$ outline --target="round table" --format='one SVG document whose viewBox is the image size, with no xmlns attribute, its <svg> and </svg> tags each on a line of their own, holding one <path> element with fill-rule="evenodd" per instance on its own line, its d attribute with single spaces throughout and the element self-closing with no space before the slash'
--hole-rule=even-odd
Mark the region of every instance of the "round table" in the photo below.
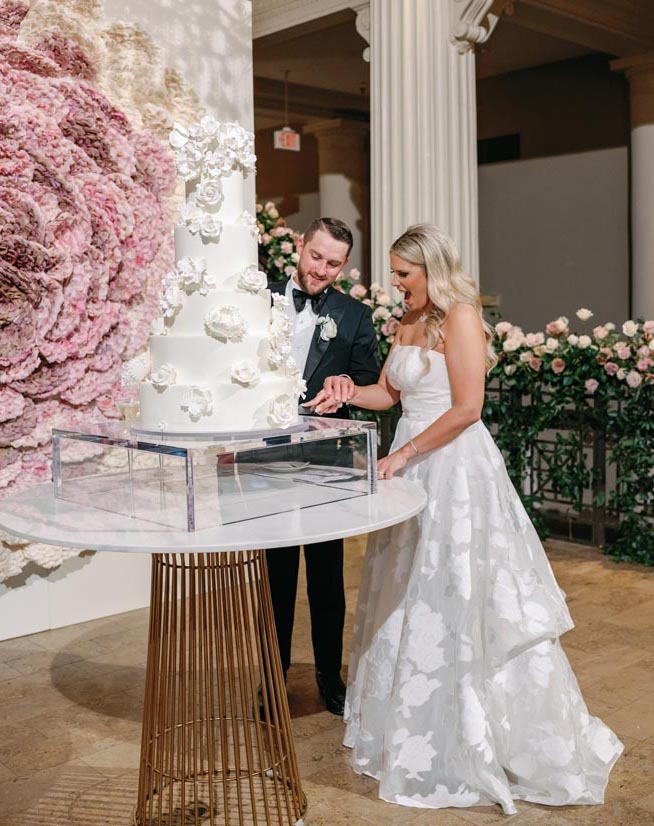
<svg viewBox="0 0 654 826">
<path fill-rule="evenodd" d="M 321 542 L 379 530 L 417 515 L 427 503 L 423 488 L 399 478 L 380 483 L 376 494 L 189 533 L 54 498 L 53 485 L 42 485 L 0 501 L 0 528 L 28 540 L 75 548 L 153 554 L 144 712 L 137 802 L 134 817 L 135 826 L 212 826 L 236 824 L 300 825 L 307 806 L 297 767 L 285 687 L 277 644 L 264 549 Z"/>
</svg>

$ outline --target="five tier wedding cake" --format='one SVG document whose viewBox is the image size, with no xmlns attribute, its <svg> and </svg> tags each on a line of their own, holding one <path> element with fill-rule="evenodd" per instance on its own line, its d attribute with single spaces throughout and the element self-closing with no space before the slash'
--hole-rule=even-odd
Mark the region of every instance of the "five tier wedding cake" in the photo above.
<svg viewBox="0 0 654 826">
<path fill-rule="evenodd" d="M 140 385 L 140 429 L 181 433 L 226 433 L 289 427 L 297 421 L 297 401 L 305 387 L 290 353 L 291 330 L 283 296 L 276 296 L 272 306 L 265 273 L 258 270 L 256 219 L 244 209 L 244 177 L 254 172 L 253 135 L 236 123 L 221 123 L 207 116 L 187 129 L 176 125 L 170 137 L 180 175 L 186 180 L 186 199 L 181 222 L 175 229 L 176 268 L 165 277 L 161 302 L 162 317 L 155 322 L 150 344 L 150 374 Z"/>
</svg>

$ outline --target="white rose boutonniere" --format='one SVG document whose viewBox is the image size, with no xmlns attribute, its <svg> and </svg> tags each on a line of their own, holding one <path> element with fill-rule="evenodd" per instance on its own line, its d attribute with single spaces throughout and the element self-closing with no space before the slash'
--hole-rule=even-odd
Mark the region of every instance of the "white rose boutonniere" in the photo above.
<svg viewBox="0 0 654 826">
<path fill-rule="evenodd" d="M 328 341 L 336 337 L 338 329 L 336 324 L 332 318 L 328 315 L 319 317 L 315 323 L 321 327 L 320 334 L 320 338 L 324 341 Z"/>
</svg>

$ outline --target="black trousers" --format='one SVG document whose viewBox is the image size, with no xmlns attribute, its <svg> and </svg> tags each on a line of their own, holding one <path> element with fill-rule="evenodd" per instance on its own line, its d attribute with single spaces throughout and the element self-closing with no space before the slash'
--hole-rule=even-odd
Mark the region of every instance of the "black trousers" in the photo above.
<svg viewBox="0 0 654 826">
<path fill-rule="evenodd" d="M 334 540 L 304 546 L 307 581 L 307 592 L 310 610 L 312 639 L 315 665 L 318 670 L 327 675 L 339 674 L 341 668 L 345 609 L 345 599 L 343 579 L 343 540 Z M 299 566 L 299 546 L 266 550 L 266 558 L 277 634 L 282 666 L 285 674 L 291 663 L 291 647 Z"/>
</svg>

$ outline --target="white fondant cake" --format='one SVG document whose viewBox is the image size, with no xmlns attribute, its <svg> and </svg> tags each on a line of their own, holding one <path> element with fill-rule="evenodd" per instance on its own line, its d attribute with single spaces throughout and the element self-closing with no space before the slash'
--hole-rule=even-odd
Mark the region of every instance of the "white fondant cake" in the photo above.
<svg viewBox="0 0 654 826">
<path fill-rule="evenodd" d="M 169 139 L 176 153 L 177 169 L 187 183 L 186 203 L 182 211 L 182 224 L 175 228 L 176 267 L 164 280 L 160 318 L 155 322 L 150 344 L 150 374 L 140 385 L 140 428 L 181 433 L 238 432 L 289 427 L 297 421 L 297 401 L 304 388 L 300 374 L 290 355 L 290 327 L 282 296 L 276 296 L 272 306 L 265 273 L 258 271 L 256 220 L 244 210 L 244 176 L 254 171 L 253 135 L 234 123 L 221 124 L 208 117 L 187 129 L 176 126 Z"/>
</svg>

